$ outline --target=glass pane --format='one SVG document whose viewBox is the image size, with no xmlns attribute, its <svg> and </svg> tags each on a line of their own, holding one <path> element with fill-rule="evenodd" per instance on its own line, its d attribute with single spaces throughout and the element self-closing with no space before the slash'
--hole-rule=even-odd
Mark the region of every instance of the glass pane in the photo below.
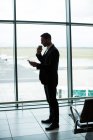
<svg viewBox="0 0 93 140">
<path fill-rule="evenodd" d="M 17 20 L 26 20 L 41 21 L 66 21 L 65 8 L 65 0 L 45 0 L 47 1 L 41 0 L 16 0 L 17 2 Z"/>
<path fill-rule="evenodd" d="M 15 100 L 14 93 L 14 69 L 13 54 L 13 25 L 11 24 L 0 24 L 0 102 L 9 101 L 13 101 Z"/>
<path fill-rule="evenodd" d="M 65 26 L 51 25 L 28 25 L 24 24 L 26 25 L 17 25 L 17 31 L 18 43 L 17 41 L 18 47 L 17 51 L 18 57 L 18 81 L 19 95 L 19 99 L 22 100 L 42 100 L 46 99 L 45 96 L 43 86 L 40 82 L 39 79 L 39 71 L 35 68 L 31 67 L 27 61 L 28 59 L 37 61 L 38 62 L 35 55 L 37 46 L 41 43 L 40 40 L 40 35 L 45 32 L 49 32 L 50 33 L 52 37 L 52 41 L 59 50 L 60 54 L 59 71 L 59 77 L 58 92 L 57 97 L 59 98 L 63 97 L 67 97 L 67 72 L 66 53 L 66 30 Z M 43 51 L 45 50 L 44 48 Z"/>
<path fill-rule="evenodd" d="M 83 22 L 88 23 L 93 23 L 93 0 L 71 0 L 71 12 L 72 16 L 71 14 L 72 20 L 71 18 L 72 22 L 81 22 L 85 23 Z"/>
<path fill-rule="evenodd" d="M 92 38 L 93 32 L 93 28 L 91 27 L 82 27 L 78 26 L 80 27 L 72 27 L 72 48 L 73 46 L 72 50 L 73 58 L 72 60 L 73 64 L 73 82 L 74 96 L 88 96 L 93 95 L 92 92 L 93 94 L 93 36 Z M 75 90 L 77 90 L 77 94 L 76 92 Z"/>
<path fill-rule="evenodd" d="M 12 20 L 13 18 L 13 0 L 0 0 L 0 19 L 3 20 Z"/>
</svg>

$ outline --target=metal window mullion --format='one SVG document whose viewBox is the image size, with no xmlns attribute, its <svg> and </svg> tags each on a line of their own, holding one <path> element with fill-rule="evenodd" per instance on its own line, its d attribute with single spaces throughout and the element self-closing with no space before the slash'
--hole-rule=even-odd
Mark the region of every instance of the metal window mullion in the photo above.
<svg viewBox="0 0 93 140">
<path fill-rule="evenodd" d="M 15 85 L 14 84 L 15 92 L 15 98 L 17 102 L 18 100 L 18 80 L 17 67 L 17 36 L 16 23 L 16 0 L 14 0 L 14 79 L 15 83 L 14 81 Z M 17 106 L 18 108 L 18 103 Z"/>
<path fill-rule="evenodd" d="M 66 23 L 67 21 L 66 31 L 67 45 L 67 77 L 68 91 L 68 98 L 71 97 L 72 97 L 73 93 L 73 85 L 72 70 L 72 49 L 71 34 L 71 13 L 70 0 L 66 0 Z"/>
</svg>

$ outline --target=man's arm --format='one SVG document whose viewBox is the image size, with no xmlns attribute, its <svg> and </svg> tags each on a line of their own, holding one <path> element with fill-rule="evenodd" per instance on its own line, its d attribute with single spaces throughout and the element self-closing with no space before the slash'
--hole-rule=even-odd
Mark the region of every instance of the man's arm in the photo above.
<svg viewBox="0 0 93 140">
<path fill-rule="evenodd" d="M 42 62 L 42 58 L 43 59 L 41 54 L 42 50 L 42 46 L 40 44 L 37 48 L 36 56 L 40 62 Z"/>
</svg>

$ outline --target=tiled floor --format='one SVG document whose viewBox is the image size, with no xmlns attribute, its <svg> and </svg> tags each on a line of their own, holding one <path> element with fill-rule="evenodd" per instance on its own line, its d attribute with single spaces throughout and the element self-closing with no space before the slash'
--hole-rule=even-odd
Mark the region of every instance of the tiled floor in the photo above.
<svg viewBox="0 0 93 140">
<path fill-rule="evenodd" d="M 85 134 L 74 134 L 73 131 L 73 122 L 71 118 L 70 118 L 68 114 L 70 113 L 69 108 L 70 107 L 60 107 L 60 121 L 59 125 L 60 125 L 59 129 L 54 130 L 49 132 L 45 131 L 45 127 L 49 126 L 48 125 L 42 124 L 41 121 L 43 119 L 47 119 L 48 117 L 48 108 L 40 109 L 31 109 L 27 110 L 9 111 L 0 112 L 0 140 L 85 140 Z"/>
</svg>

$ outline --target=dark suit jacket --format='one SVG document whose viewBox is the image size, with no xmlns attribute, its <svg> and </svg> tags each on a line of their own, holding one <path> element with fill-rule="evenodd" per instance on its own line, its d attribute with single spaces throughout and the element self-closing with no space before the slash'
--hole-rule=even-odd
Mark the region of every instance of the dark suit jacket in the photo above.
<svg viewBox="0 0 93 140">
<path fill-rule="evenodd" d="M 42 54 L 36 54 L 36 55 L 38 59 L 41 63 L 37 65 L 37 69 L 40 69 L 39 78 L 42 84 L 46 85 L 50 85 L 57 86 L 58 82 L 58 70 L 59 56 L 59 52 L 57 48 L 53 45 L 49 48 L 49 49 L 46 54 L 40 55 Z"/>
</svg>

